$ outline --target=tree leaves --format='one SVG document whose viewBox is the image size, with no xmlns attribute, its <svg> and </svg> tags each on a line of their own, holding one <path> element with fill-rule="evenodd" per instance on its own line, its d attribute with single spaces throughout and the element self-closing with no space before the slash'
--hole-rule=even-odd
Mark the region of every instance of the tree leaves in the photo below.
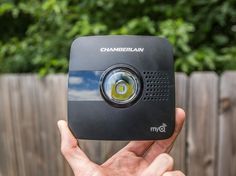
<svg viewBox="0 0 236 176">
<path fill-rule="evenodd" d="M 214 70 L 218 72 L 228 69 L 236 69 L 236 51 L 235 47 L 236 33 L 234 29 L 236 25 L 236 0 L 230 0 L 223 1 L 213 0 L 201 0 L 197 1 L 181 0 L 174 1 L 146 0 L 116 0 L 112 1 L 108 0 L 83 0 L 79 1 L 73 0 L 47 0 L 43 1 L 37 0 L 21 0 L 13 1 L 1 1 L 0 6 L 0 73 L 11 72 L 36 72 L 42 75 L 59 72 L 67 72 L 69 47 L 75 37 L 89 35 L 100 35 L 113 34 L 118 35 L 122 34 L 143 35 L 155 35 L 167 37 L 174 47 L 175 55 L 175 67 L 177 71 L 183 71 L 187 73 L 197 70 Z"/>
</svg>

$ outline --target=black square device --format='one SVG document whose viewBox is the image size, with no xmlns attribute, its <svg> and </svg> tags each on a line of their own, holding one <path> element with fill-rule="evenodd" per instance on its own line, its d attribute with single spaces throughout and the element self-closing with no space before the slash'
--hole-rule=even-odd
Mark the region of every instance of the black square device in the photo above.
<svg viewBox="0 0 236 176">
<path fill-rule="evenodd" d="M 90 36 L 88 37 L 81 37 L 76 39 L 71 46 L 68 85 L 68 121 L 70 129 L 77 138 L 82 139 L 107 140 L 144 140 L 165 139 L 171 136 L 175 127 L 175 86 L 174 82 L 173 49 L 166 39 L 152 36 Z"/>
</svg>

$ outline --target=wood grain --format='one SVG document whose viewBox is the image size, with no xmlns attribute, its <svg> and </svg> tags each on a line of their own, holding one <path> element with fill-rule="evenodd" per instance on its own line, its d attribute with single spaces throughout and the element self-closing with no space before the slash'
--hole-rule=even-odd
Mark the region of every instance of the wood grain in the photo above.
<svg viewBox="0 0 236 176">
<path fill-rule="evenodd" d="M 236 124 L 236 72 L 226 72 L 222 75 L 221 79 L 220 92 L 220 106 L 219 127 L 219 140 L 218 147 L 219 145 L 218 156 L 218 176 L 223 176 L 221 175 L 230 176 L 235 176 L 236 174 L 236 169 L 235 165 L 236 161 L 236 134 L 235 130 Z"/>
<path fill-rule="evenodd" d="M 73 175 L 70 168 L 61 155 L 60 150 L 60 137 L 56 125 L 57 120 L 62 119 L 66 119 L 67 113 L 66 105 L 67 99 L 66 95 L 67 89 L 67 79 L 65 75 L 49 76 L 45 78 L 41 78 L 36 75 L 5 75 L 0 77 L 0 95 L 1 99 L 0 104 L 0 119 L 1 135 L 0 142 L 1 146 L 0 151 L 0 176 L 26 176 L 30 175 L 39 176 L 50 176 L 55 175 L 60 176 L 69 175 L 67 176 Z"/>
<path fill-rule="evenodd" d="M 185 122 L 184 126 L 181 132 L 176 141 L 172 150 L 171 155 L 174 158 L 175 162 L 175 168 L 184 172 L 186 172 L 186 129 L 187 123 Z M 176 87 L 176 107 L 178 107 L 184 109 L 186 112 L 186 117 L 187 115 L 187 105 L 188 101 L 187 97 L 188 93 L 188 78 L 186 75 L 182 73 L 178 73 L 175 77 Z"/>
<path fill-rule="evenodd" d="M 214 73 L 196 73 L 192 74 L 190 78 L 189 99 L 189 110 L 188 117 L 189 115 L 188 124 L 188 159 L 187 164 L 188 170 L 188 175 L 195 176 L 215 176 L 216 174 L 215 169 L 216 161 L 216 157 L 217 131 L 218 93 L 218 76 Z"/>
<path fill-rule="evenodd" d="M 60 136 L 56 124 L 59 119 L 67 119 L 67 76 L 63 75 L 50 75 L 42 79 L 36 75 L 24 74 L 22 75 L 0 75 L 0 176 L 73 176 L 71 169 L 60 153 Z M 176 168 L 181 170 L 186 171 L 187 175 L 196 176 L 202 175 L 207 176 L 232 176 L 236 175 L 236 136 L 234 129 L 236 125 L 236 72 L 226 72 L 221 77 L 211 72 L 206 73 L 195 73 L 189 77 L 180 73 L 176 74 L 176 106 L 181 107 L 187 111 L 187 122 L 175 144 L 171 155 L 174 156 Z M 83 149 L 94 162 L 102 163 L 128 143 L 125 141 L 83 141 L 79 142 Z"/>
<path fill-rule="evenodd" d="M 9 117 L 9 121 L 11 118 L 11 124 L 8 124 L 12 127 L 10 127 L 12 130 L 12 134 L 11 134 L 14 139 L 13 143 L 14 147 L 15 155 L 15 160 L 17 164 L 16 171 L 18 174 L 19 175 L 26 175 L 26 168 L 24 154 L 24 144 L 23 137 L 24 137 L 21 130 L 22 130 L 21 125 L 22 125 L 21 116 L 22 112 L 21 101 L 21 96 L 19 90 L 19 81 L 20 81 L 17 76 L 11 75 L 8 78 L 8 93 L 10 104 L 11 116 Z"/>
<path fill-rule="evenodd" d="M 10 92 L 9 87 L 9 79 L 10 75 L 8 76 L 1 76 L 0 79 L 0 99 L 1 97 L 0 104 L 0 111 L 1 109 L 0 118 L 1 131 L 0 138 L 1 143 L 0 154 L 0 172 L 2 176 L 15 176 L 17 171 L 16 153 L 15 148 L 16 147 L 14 141 L 15 141 L 14 134 L 12 126 L 11 102 L 9 96 Z"/>
</svg>

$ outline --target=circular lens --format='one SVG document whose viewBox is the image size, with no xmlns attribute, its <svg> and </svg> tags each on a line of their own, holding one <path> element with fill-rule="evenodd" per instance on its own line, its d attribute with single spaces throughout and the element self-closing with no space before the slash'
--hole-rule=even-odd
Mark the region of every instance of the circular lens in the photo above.
<svg viewBox="0 0 236 176">
<path fill-rule="evenodd" d="M 102 92 L 106 99 L 107 100 L 111 102 L 116 104 L 120 104 L 120 105 L 129 103 L 136 99 L 136 98 L 139 94 L 141 88 L 141 84 L 139 79 L 135 72 L 127 68 L 116 68 L 111 70 L 106 74 L 102 80 L 102 84 L 101 86 Z"/>
</svg>

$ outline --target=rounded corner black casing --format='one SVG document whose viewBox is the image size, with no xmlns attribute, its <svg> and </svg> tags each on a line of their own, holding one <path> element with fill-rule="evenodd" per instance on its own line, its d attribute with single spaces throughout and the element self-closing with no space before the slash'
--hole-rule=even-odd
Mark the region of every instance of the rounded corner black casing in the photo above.
<svg viewBox="0 0 236 176">
<path fill-rule="evenodd" d="M 70 129 L 75 136 L 80 139 L 103 140 L 148 140 L 167 139 L 173 134 L 175 126 L 175 85 L 174 70 L 173 51 L 172 47 L 166 39 L 152 36 L 90 36 L 77 38 L 72 44 L 70 54 L 70 59 L 68 85 L 68 121 Z M 111 67 L 117 66 L 124 65 L 130 66 L 136 70 L 141 76 L 143 86 L 141 94 L 137 101 L 130 106 L 121 108 L 113 106 L 105 101 L 100 91 L 100 78 L 104 71 Z"/>
</svg>

